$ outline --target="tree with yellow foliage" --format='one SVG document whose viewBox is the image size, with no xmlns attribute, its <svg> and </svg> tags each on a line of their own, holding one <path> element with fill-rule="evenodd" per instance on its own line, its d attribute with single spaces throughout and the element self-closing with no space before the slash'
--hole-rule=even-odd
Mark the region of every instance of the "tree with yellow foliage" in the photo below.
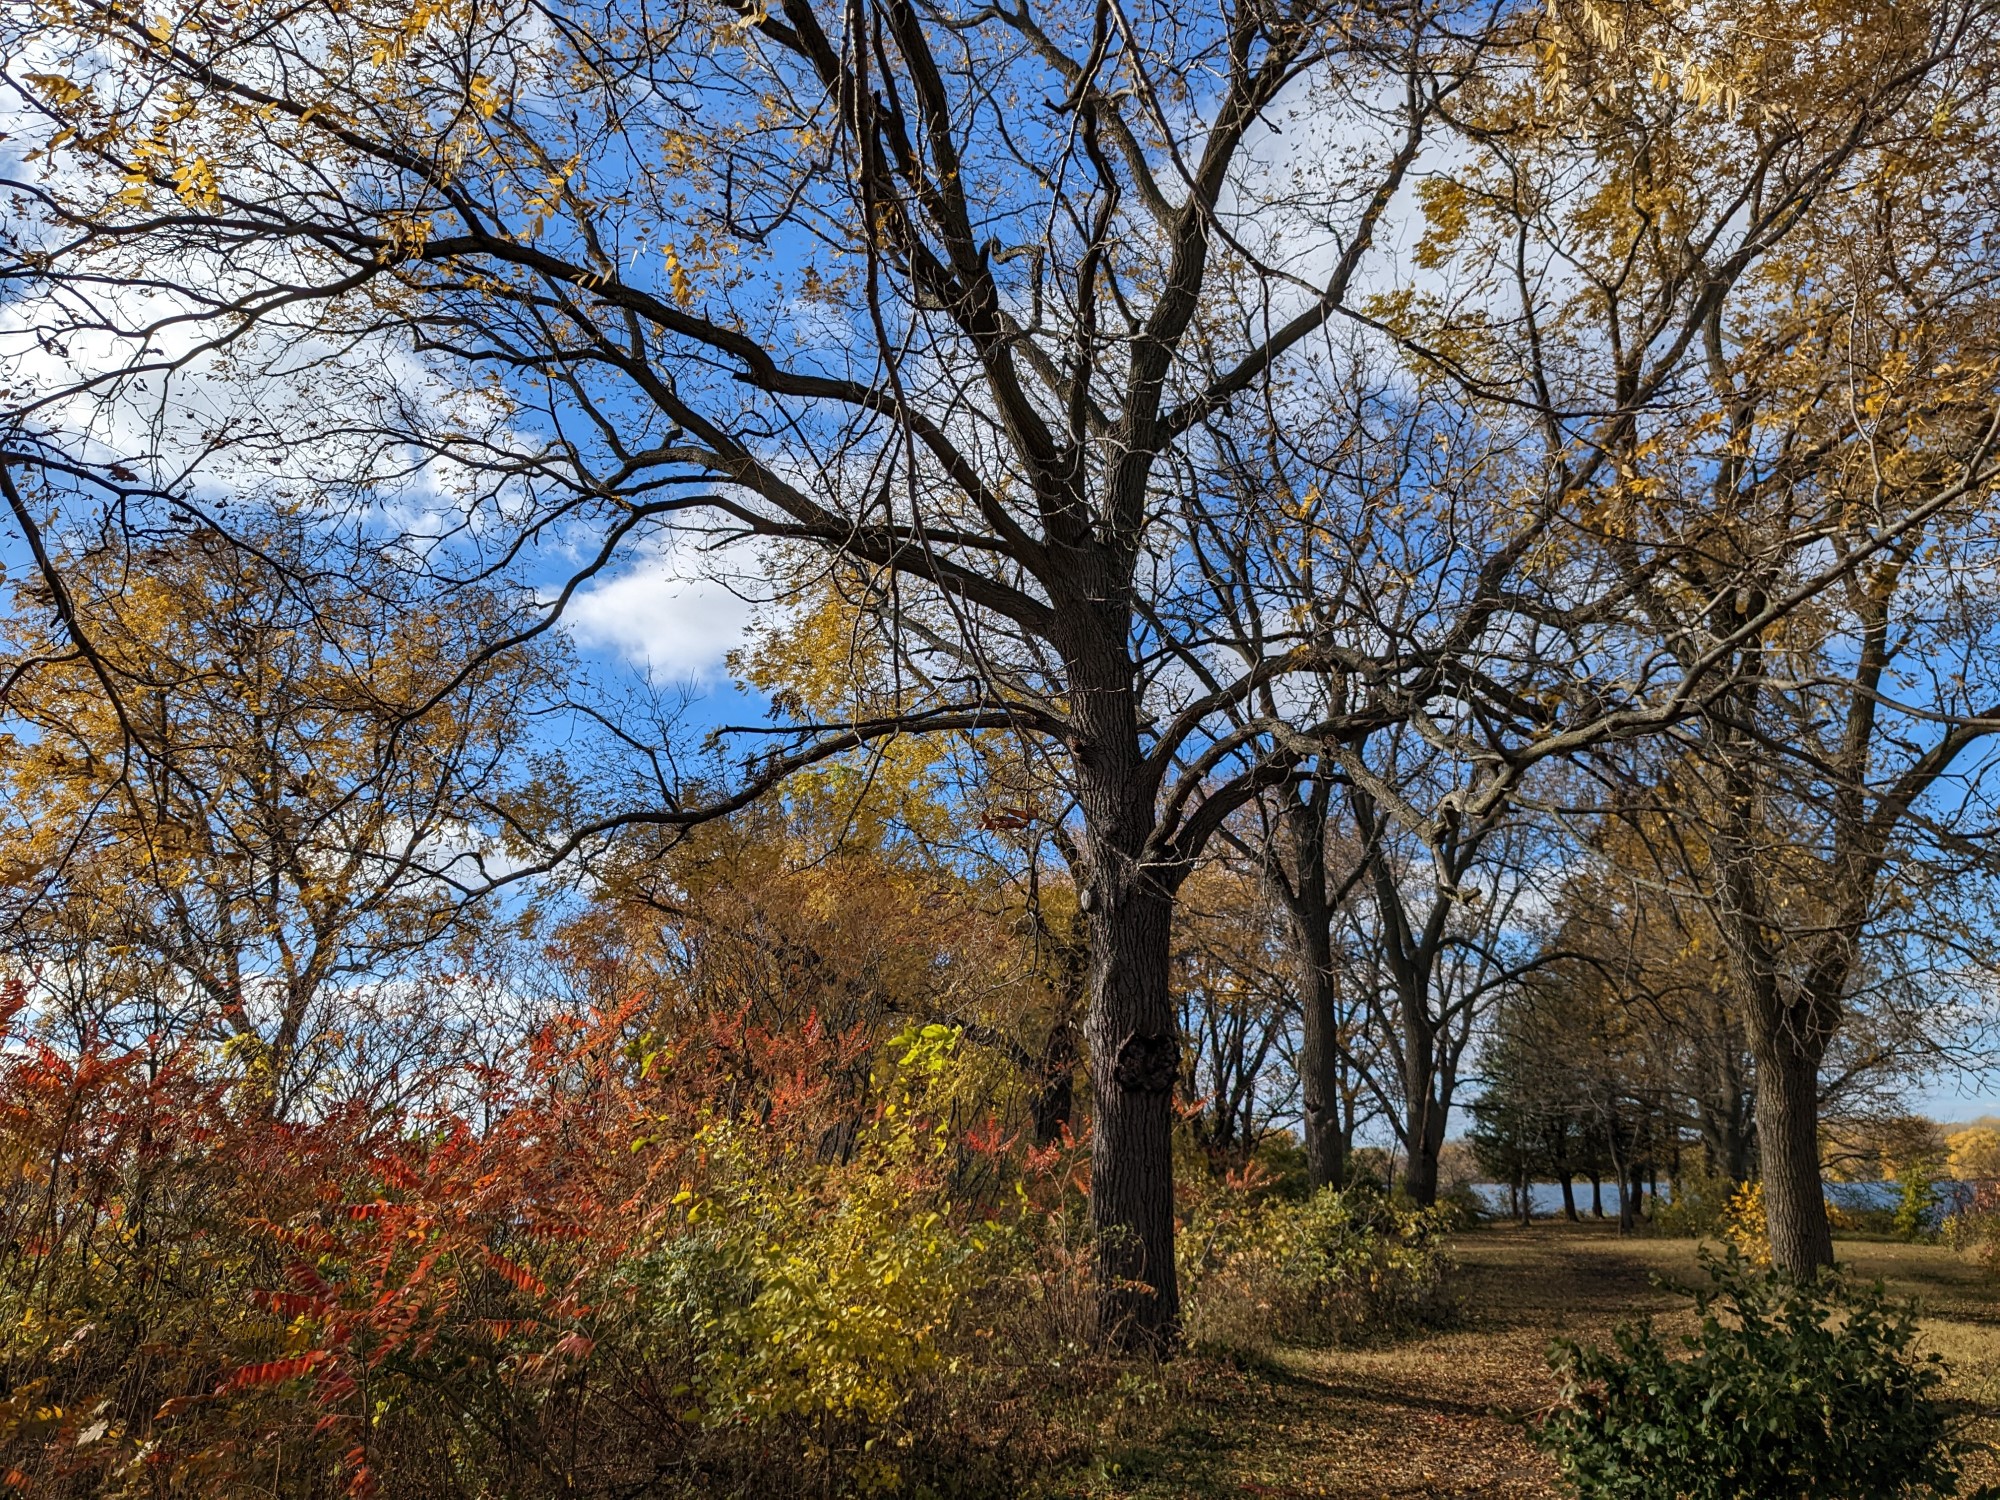
<svg viewBox="0 0 2000 1500">
<path fill-rule="evenodd" d="M 71 473 L 111 446 L 159 493 L 190 463 L 247 497 L 306 490 L 410 531 L 443 593 L 507 568 L 534 575 L 551 618 L 618 557 L 661 535 L 812 556 L 855 591 L 891 665 L 880 709 L 841 721 L 783 712 L 752 726 L 728 784 L 572 785 L 573 796 L 517 811 L 512 831 L 544 869 L 595 859 L 629 829 L 679 829 L 728 814 L 822 761 L 910 736 L 1018 735 L 1060 790 L 1088 940 L 1093 1176 L 1107 1327 L 1158 1343 L 1176 1327 L 1169 1097 L 1181 1070 L 1169 981 L 1173 906 L 1210 837 L 1247 800 L 1296 778 L 1306 758 L 1412 721 L 1470 769 L 1434 808 L 1373 792 L 1419 842 L 1503 804 L 1534 764 L 1676 719 L 1750 631 L 1795 600 L 1752 592 L 1722 651 L 1689 644 L 1671 672 L 1537 682 L 1542 630 L 1603 620 L 1574 584 L 1584 538 L 1619 537 L 1645 407 L 1703 382 L 1704 333 L 1745 280 L 1879 151 L 1933 117 L 1953 50 L 1985 36 L 1976 6 L 1869 9 L 1801 46 L 1775 3 L 1723 15 L 1696 58 L 1623 40 L 1600 13 L 1417 4 L 941 8 L 908 0 L 678 8 L 331 0 L 307 8 L 28 2 L 0 30 L 16 129 L 5 181 L 24 209 L 8 274 L 22 287 L 5 460 L 53 451 Z M 1591 256 L 1506 264 L 1483 231 L 1457 240 L 1488 283 L 1590 281 L 1569 303 L 1426 341 L 1427 310 L 1399 296 L 1364 317 L 1455 370 L 1501 432 L 1465 510 L 1450 485 L 1381 499 L 1435 517 L 1393 615 L 1331 587 L 1328 612 L 1289 609 L 1270 559 L 1294 554 L 1318 518 L 1231 480 L 1232 423 L 1287 427 L 1285 394 L 1331 366 L 1326 330 L 1359 307 L 1385 223 L 1442 124 L 1461 128 L 1436 167 L 1480 153 L 1493 172 L 1464 191 L 1423 190 L 1442 232 L 1495 202 L 1536 231 L 1555 184 L 1584 206 Z M 1635 598 L 1656 570 L 1617 563 L 1592 600 Z M 1713 150 L 1694 149 L 1708 110 L 1753 101 Z M 1653 167 L 1720 185 L 1677 200 L 1652 191 Z M 1649 139 L 1617 112 L 1635 98 L 1674 116 Z M 1493 376 L 1494 334 L 1526 353 L 1528 378 Z M 1610 350 L 1613 379 L 1573 390 L 1566 372 Z M 635 755 L 669 766 L 650 728 L 620 727 Z M 1287 137 L 1307 144 L 1276 168 L 1267 147 Z M 1576 310 L 1608 295 L 1611 331 Z M 1510 176 L 1517 140 L 1542 164 Z M 1715 56 L 1747 71 L 1713 84 Z"/>
<path fill-rule="evenodd" d="M 1947 1135 L 1945 1142 L 1948 1153 L 1948 1168 L 1952 1177 L 1962 1180 L 1983 1181 L 2000 1180 L 2000 1131 L 1986 1125 L 1977 1125 Z"/>
<path fill-rule="evenodd" d="M 1756 1064 L 1757 1120 L 1774 1259 L 1798 1272 L 1831 1262 L 1818 1161 L 1820 1070 L 1858 992 L 1932 936 L 1960 932 L 1940 875 L 1978 862 L 1993 824 L 1977 768 L 2000 718 L 1990 619 L 1971 582 L 1994 566 L 2000 424 L 2000 328 L 1991 286 L 1996 18 L 1985 4 L 1742 6 L 1726 12 L 1568 0 L 1515 18 L 1538 42 L 1537 65 L 1487 75 L 1457 103 L 1468 155 L 1425 185 L 1427 235 L 1416 256 L 1446 288 L 1413 284 L 1378 299 L 1378 313 L 1426 367 L 1449 372 L 1502 423 L 1516 415 L 1539 434 L 1547 494 L 1574 497 L 1576 521 L 1544 559 L 1574 599 L 1540 611 L 1551 624 L 1602 619 L 1578 583 L 1609 570 L 1624 593 L 1604 648 L 1624 664 L 1589 690 L 1631 693 L 1663 679 L 1699 685 L 1672 705 L 1670 735 L 1637 751 L 1600 758 L 1620 812 L 1696 853 L 1678 862 L 1711 915 Z M 1687 795 L 1662 806 L 1660 762 L 1672 762 Z"/>
<path fill-rule="evenodd" d="M 0 641 L 0 853 L 8 968 L 36 985 L 76 1037 L 214 1035 L 244 1051 L 274 1110 L 289 1111 L 310 1088 L 378 1085 L 403 1057 L 386 1017 L 413 1007 L 398 995 L 418 966 L 451 967 L 453 944 L 478 926 L 481 850 L 498 851 L 479 806 L 517 774 L 533 693 L 549 688 L 547 653 L 466 666 L 510 606 L 503 596 L 460 597 L 448 612 L 412 590 L 412 575 L 365 541 L 343 546 L 305 525 L 271 523 L 234 537 L 200 526 L 175 528 L 131 552 L 118 539 L 65 557 L 61 619 L 39 574 L 18 581 Z M 449 1025 L 445 1005 L 425 1019 Z"/>
</svg>

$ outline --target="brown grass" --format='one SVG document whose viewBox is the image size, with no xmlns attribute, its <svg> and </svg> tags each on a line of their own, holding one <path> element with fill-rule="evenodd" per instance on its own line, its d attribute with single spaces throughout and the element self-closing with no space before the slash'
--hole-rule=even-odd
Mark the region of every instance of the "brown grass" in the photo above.
<svg viewBox="0 0 2000 1500">
<path fill-rule="evenodd" d="M 1457 1326 L 1376 1349 L 1288 1352 L 1264 1368 L 1242 1370 L 1190 1360 L 1168 1371 L 1150 1401 L 1142 1394 L 1091 1473 L 1052 1478 L 1044 1491 L 1051 1496 L 1163 1500 L 1167 1497 L 1508 1497 L 1560 1497 L 1552 1467 L 1527 1445 L 1521 1425 L 1556 1395 L 1544 1354 L 1555 1336 L 1601 1341 L 1617 1320 L 1653 1313 L 1669 1328 L 1693 1326 L 1685 1298 L 1651 1284 L 1654 1275 L 1688 1282 L 1697 1275 L 1693 1241 L 1617 1238 L 1614 1225 L 1542 1225 L 1480 1229 L 1460 1241 L 1462 1316 Z M 1963 1258 L 1941 1247 L 1844 1241 L 1837 1246 L 1843 1266 L 1920 1301 L 1925 1341 L 1953 1366 L 1951 1394 L 1978 1413 L 1973 1435 L 2000 1444 L 2000 1289 Z M 1968 1489 L 2000 1479 L 2000 1462 L 1981 1454 L 1968 1466 Z"/>
</svg>

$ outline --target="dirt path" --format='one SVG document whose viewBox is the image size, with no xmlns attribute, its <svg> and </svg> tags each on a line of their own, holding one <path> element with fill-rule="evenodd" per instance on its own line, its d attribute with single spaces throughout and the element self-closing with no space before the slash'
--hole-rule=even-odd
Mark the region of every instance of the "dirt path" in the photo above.
<svg viewBox="0 0 2000 1500">
<path fill-rule="evenodd" d="M 1618 1240 L 1611 1225 L 1493 1228 L 1466 1236 L 1460 1248 L 1464 1315 L 1456 1326 L 1381 1348 L 1285 1353 L 1270 1367 L 1246 1371 L 1214 1366 L 1185 1373 L 1191 1388 L 1176 1402 L 1173 1430 L 1111 1455 L 1093 1477 L 1061 1494 L 1129 1500 L 1215 1496 L 1308 1497 L 1489 1497 L 1558 1497 L 1553 1467 L 1527 1444 L 1521 1423 L 1557 1393 L 1545 1356 L 1553 1338 L 1603 1341 L 1616 1321 L 1647 1313 L 1692 1328 L 1686 1299 L 1652 1284 L 1655 1274 L 1683 1283 L 1695 1276 L 1694 1245 L 1683 1240 Z M 1842 1255 L 1865 1276 L 1886 1276 L 1898 1291 L 1923 1295 L 1936 1312 L 1924 1324 L 1958 1371 L 1958 1393 L 1983 1405 L 2000 1386 L 2000 1327 L 1992 1288 L 1961 1275 L 1956 1257 L 1930 1247 L 1842 1246 Z"/>
</svg>

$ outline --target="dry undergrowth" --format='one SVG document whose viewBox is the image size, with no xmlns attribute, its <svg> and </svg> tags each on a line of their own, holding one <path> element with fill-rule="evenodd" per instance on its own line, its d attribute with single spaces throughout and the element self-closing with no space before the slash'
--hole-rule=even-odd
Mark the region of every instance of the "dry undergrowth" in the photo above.
<svg viewBox="0 0 2000 1500">
<path fill-rule="evenodd" d="M 1692 1280 L 1695 1245 L 1683 1240 L 1619 1240 L 1612 1225 L 1494 1227 L 1462 1237 L 1464 1316 L 1456 1326 L 1380 1348 L 1287 1353 L 1266 1368 L 1182 1371 L 1171 1425 L 1108 1455 L 1093 1473 L 1051 1481 L 1049 1495 L 1150 1500 L 1184 1497 L 1484 1497 L 1505 1500 L 1560 1496 L 1550 1465 L 1527 1446 L 1518 1424 L 1554 1396 L 1543 1353 L 1557 1334 L 1595 1340 L 1622 1318 L 1649 1312 L 1693 1326 L 1682 1299 L 1651 1284 L 1652 1275 Z M 2000 1289 L 1964 1259 L 1940 1247 L 1841 1241 L 1840 1259 L 1857 1273 L 1922 1300 L 1926 1341 L 1952 1363 L 1952 1393 L 1981 1414 L 1974 1435 L 2000 1443 Z M 2000 1478 L 2000 1464 L 1983 1455 L 1968 1465 L 1968 1488 Z"/>
</svg>

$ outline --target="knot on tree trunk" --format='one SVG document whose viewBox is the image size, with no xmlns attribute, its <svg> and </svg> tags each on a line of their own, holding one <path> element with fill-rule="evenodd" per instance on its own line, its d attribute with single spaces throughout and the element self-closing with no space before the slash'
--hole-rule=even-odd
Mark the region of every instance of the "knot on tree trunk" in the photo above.
<svg viewBox="0 0 2000 1500">
<path fill-rule="evenodd" d="M 1135 1032 L 1127 1036 L 1119 1046 L 1114 1060 L 1113 1079 L 1120 1089 L 1128 1093 L 1163 1094 L 1172 1092 L 1178 1077 L 1179 1047 L 1176 1038 L 1167 1034 Z"/>
</svg>

